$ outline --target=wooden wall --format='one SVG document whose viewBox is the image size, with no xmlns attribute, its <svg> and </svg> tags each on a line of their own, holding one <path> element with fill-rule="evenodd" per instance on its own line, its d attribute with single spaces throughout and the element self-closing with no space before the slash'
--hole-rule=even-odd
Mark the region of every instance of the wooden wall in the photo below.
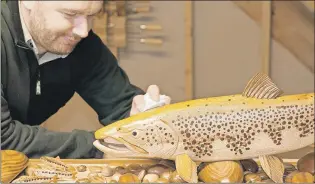
<svg viewBox="0 0 315 184">
<path fill-rule="evenodd" d="M 257 72 L 261 70 L 262 64 L 262 30 L 260 25 L 232 1 L 217 2 L 213 1 L 196 1 L 193 8 L 193 68 L 193 90 L 194 98 L 225 95 L 237 93 L 241 93 L 249 79 Z M 185 91 L 186 57 L 185 36 L 186 32 L 185 27 L 186 23 L 185 14 L 185 1 L 152 1 L 153 12 L 149 15 L 155 18 L 154 22 L 163 25 L 163 34 L 167 38 L 162 47 L 147 46 L 136 43 L 129 43 L 128 47 L 129 51 L 119 55 L 119 64 L 128 74 L 132 82 L 145 90 L 149 84 L 156 84 L 160 86 L 162 92 L 171 96 L 174 102 L 187 100 Z M 286 94 L 310 92 L 314 91 L 314 73 L 307 68 L 292 52 L 276 40 L 271 40 L 270 76 Z M 71 101 L 54 116 L 42 125 L 48 129 L 60 131 L 69 131 L 76 129 L 94 130 L 102 126 L 97 122 L 97 114 L 76 94 Z M 297 158 L 314 148 L 305 148 L 291 153 L 281 154 L 282 157 L 291 158 Z M 151 53 L 158 50 L 158 54 Z"/>
</svg>

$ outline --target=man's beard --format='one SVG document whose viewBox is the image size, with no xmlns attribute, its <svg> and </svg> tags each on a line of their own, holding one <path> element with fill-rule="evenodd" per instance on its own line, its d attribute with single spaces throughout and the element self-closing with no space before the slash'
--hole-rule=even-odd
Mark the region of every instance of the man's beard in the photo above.
<svg viewBox="0 0 315 184">
<path fill-rule="evenodd" d="M 38 12 L 37 11 L 37 15 L 31 15 L 30 24 L 30 32 L 35 43 L 38 44 L 44 49 L 48 52 L 49 52 L 62 55 L 69 54 L 74 49 L 75 45 L 70 45 L 66 44 L 59 38 L 66 38 L 65 33 L 58 32 L 54 32 L 49 29 L 45 28 L 46 22 L 46 21 L 42 15 Z M 71 35 L 70 37 L 76 40 L 80 40 L 79 36 Z"/>
</svg>

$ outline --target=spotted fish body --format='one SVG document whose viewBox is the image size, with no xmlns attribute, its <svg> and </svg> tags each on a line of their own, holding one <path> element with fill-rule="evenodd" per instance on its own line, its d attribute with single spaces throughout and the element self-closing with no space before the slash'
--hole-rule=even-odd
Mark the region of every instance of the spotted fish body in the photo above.
<svg viewBox="0 0 315 184">
<path fill-rule="evenodd" d="M 226 160 L 238 160 L 257 157 L 263 155 L 269 155 L 281 153 L 301 148 L 314 143 L 314 93 L 280 96 L 280 90 L 271 82 L 269 78 L 263 75 L 257 75 L 251 80 L 242 94 L 201 99 L 178 103 L 151 110 L 114 123 L 106 127 L 102 128 L 95 133 L 96 139 L 100 140 L 110 137 L 126 145 L 127 148 L 133 151 L 120 150 L 116 147 L 112 148 L 106 143 L 103 145 L 96 141 L 94 145 L 103 152 L 122 157 L 157 158 L 171 159 L 175 160 L 177 155 L 184 154 L 189 155 L 192 160 L 203 162 Z"/>
<path fill-rule="evenodd" d="M 301 94 L 303 95 L 286 96 L 271 100 L 263 100 L 249 99 L 238 95 L 207 99 L 185 104 L 187 108 L 158 117 L 156 117 L 166 123 L 175 133 L 178 139 L 174 141 L 172 133 L 163 128 L 159 134 L 164 135 L 166 143 L 179 145 L 174 152 L 173 156 L 184 152 L 188 153 L 193 160 L 200 161 L 208 161 L 234 159 L 244 159 L 266 154 L 275 154 L 292 150 L 307 146 L 314 142 L 314 94 Z M 150 137 L 148 143 L 155 147 L 154 137 Z"/>
</svg>

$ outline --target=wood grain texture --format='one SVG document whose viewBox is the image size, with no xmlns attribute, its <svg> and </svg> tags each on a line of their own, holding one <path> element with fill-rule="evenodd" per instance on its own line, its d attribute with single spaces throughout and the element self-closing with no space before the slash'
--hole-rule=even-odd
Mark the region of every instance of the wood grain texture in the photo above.
<svg viewBox="0 0 315 184">
<path fill-rule="evenodd" d="M 286 48 L 298 59 L 314 74 L 314 13 L 308 10 L 306 6 L 300 2 L 296 1 L 273 1 L 274 12 L 272 18 L 272 37 Z M 262 13 L 262 3 L 258 1 L 233 1 L 236 5 L 255 21 L 260 25 L 262 21 L 261 17 Z"/>
<path fill-rule="evenodd" d="M 22 153 L 17 151 L 11 150 L 1 150 L 1 182 L 5 183 L 9 183 L 10 182 L 27 167 L 28 162 L 28 158 Z"/>
<path fill-rule="evenodd" d="M 242 167 L 240 163 L 235 161 L 220 161 L 222 162 L 217 162 L 209 163 L 202 169 L 201 170 L 198 175 L 201 180 L 207 183 L 227 183 L 225 182 L 232 183 L 241 183 L 243 180 L 244 173 Z"/>
</svg>

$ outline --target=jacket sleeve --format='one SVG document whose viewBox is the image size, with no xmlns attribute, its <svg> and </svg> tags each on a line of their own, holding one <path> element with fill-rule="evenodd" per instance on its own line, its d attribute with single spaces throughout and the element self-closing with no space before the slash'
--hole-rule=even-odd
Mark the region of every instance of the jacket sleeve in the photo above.
<svg viewBox="0 0 315 184">
<path fill-rule="evenodd" d="M 49 131 L 43 127 L 37 126 L 31 126 L 23 124 L 20 122 L 11 118 L 9 107 L 4 95 L 2 88 L 1 89 L 1 150 L 14 150 L 19 151 L 25 154 L 29 158 L 38 158 L 45 155 L 54 157 L 59 156 L 62 158 L 102 158 L 102 153 L 100 152 L 93 146 L 94 136 L 92 132 L 81 131 L 79 130 L 75 130 L 69 133 L 57 132 Z"/>
<path fill-rule="evenodd" d="M 83 62 L 88 62 L 89 64 L 85 71 L 87 71 L 81 79 L 76 88 L 79 95 L 97 112 L 100 121 L 103 125 L 107 125 L 115 121 L 128 117 L 131 109 L 133 97 L 140 94 L 144 94 L 144 91 L 138 87 L 130 83 L 129 79 L 124 70 L 118 65 L 118 61 L 112 53 L 103 43 L 100 38 L 91 31 L 88 39 L 82 45 L 86 55 L 81 57 L 89 57 Z"/>
</svg>

